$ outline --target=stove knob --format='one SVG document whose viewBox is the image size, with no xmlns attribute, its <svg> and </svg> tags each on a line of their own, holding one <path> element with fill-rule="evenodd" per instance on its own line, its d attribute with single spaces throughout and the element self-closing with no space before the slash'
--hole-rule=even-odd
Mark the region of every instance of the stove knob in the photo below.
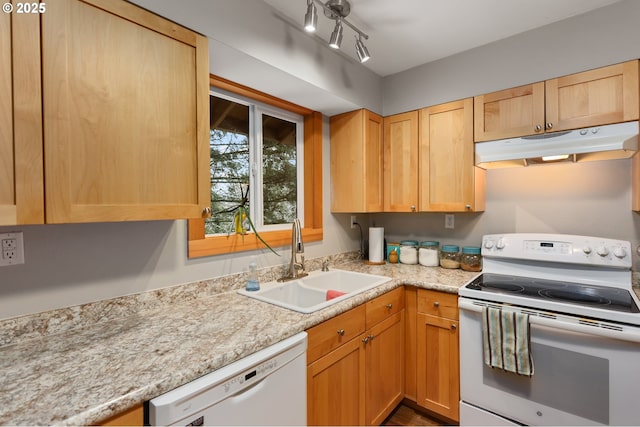
<svg viewBox="0 0 640 427">
<path fill-rule="evenodd" d="M 602 246 L 598 248 L 596 252 L 599 256 L 603 257 L 603 258 L 609 255 L 609 251 L 606 247 Z"/>
<path fill-rule="evenodd" d="M 503 249 L 505 247 L 505 243 L 503 239 L 499 239 L 496 244 L 496 248 L 499 249 Z"/>
<path fill-rule="evenodd" d="M 590 246 L 586 246 L 584 247 L 583 248 L 583 252 L 588 255 L 592 253 L 592 248 Z"/>
<path fill-rule="evenodd" d="M 494 241 L 492 240 L 486 240 L 484 244 L 484 247 L 487 249 L 491 249 L 494 245 Z"/>
<path fill-rule="evenodd" d="M 622 247 L 616 247 L 613 251 L 614 256 L 620 259 L 621 259 L 625 258 L 627 254 L 624 248 Z"/>
</svg>

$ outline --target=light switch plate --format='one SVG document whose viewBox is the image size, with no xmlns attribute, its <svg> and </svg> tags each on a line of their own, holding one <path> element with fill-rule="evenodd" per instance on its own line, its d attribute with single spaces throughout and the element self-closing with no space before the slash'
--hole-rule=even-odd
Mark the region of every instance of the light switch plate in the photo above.
<svg viewBox="0 0 640 427">
<path fill-rule="evenodd" d="M 24 264 L 24 253 L 23 232 L 12 232 L 10 233 L 0 233 L 0 266 L 4 266 L 20 264 Z"/>
</svg>

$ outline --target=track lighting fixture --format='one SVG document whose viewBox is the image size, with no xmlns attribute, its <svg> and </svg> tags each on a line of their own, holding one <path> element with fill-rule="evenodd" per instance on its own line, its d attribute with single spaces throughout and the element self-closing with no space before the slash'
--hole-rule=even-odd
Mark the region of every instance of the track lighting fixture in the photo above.
<svg viewBox="0 0 640 427">
<path fill-rule="evenodd" d="M 307 11 L 305 15 L 305 30 L 308 32 L 315 32 L 317 27 L 317 21 L 318 19 L 317 10 L 313 0 L 307 0 Z"/>
<path fill-rule="evenodd" d="M 343 25 L 346 25 L 357 33 L 355 48 L 357 56 L 362 64 L 370 59 L 370 55 L 362 39 L 368 40 L 369 36 L 361 31 L 347 20 L 345 18 L 349 15 L 351 6 L 348 0 L 327 0 L 325 3 L 320 0 L 307 0 L 307 11 L 306 11 L 304 24 L 306 32 L 314 32 L 317 27 L 317 10 L 315 4 L 316 3 L 322 7 L 326 17 L 335 21 L 335 25 L 330 37 L 329 46 L 334 49 L 339 49 L 341 45 L 343 33 Z"/>
</svg>

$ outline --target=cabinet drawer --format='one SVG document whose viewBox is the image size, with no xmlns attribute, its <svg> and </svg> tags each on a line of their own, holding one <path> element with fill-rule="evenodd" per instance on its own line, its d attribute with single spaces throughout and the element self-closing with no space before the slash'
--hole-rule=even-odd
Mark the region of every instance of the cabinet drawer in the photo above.
<svg viewBox="0 0 640 427">
<path fill-rule="evenodd" d="M 365 331 L 365 305 L 361 305 L 351 310 L 326 321 L 307 330 L 308 336 L 307 365 L 311 363 Z"/>
<path fill-rule="evenodd" d="M 404 308 L 404 287 L 400 287 L 392 291 L 386 293 L 366 303 L 366 327 L 367 329 L 375 325 L 386 318 L 400 311 Z"/>
<path fill-rule="evenodd" d="M 451 294 L 443 292 L 420 289 L 418 291 L 418 312 L 451 319 L 458 319 L 458 315 L 457 294 Z"/>
</svg>

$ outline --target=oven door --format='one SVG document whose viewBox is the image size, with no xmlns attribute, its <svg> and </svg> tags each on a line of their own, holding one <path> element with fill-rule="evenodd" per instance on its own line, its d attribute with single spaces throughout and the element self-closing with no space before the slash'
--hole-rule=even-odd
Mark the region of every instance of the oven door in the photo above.
<svg viewBox="0 0 640 427">
<path fill-rule="evenodd" d="M 517 375 L 484 365 L 483 359 L 482 324 L 481 315 L 484 302 L 460 297 L 460 364 L 461 400 L 473 406 L 517 422 L 529 425 L 636 425 L 640 417 L 637 400 L 640 395 L 640 328 L 607 324 L 598 325 L 578 319 L 535 310 L 525 310 L 530 314 L 531 346 L 535 374 L 531 377 Z M 474 419 L 474 411 L 466 411 L 460 418 L 460 425 L 482 425 L 482 418 Z M 510 306 L 504 310 L 520 310 Z"/>
</svg>

